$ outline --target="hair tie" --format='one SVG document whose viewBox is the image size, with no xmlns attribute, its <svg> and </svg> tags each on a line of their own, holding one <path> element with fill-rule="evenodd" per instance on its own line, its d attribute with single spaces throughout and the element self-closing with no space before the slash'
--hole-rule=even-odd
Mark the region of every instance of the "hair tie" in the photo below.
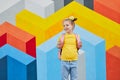
<svg viewBox="0 0 120 80">
<path fill-rule="evenodd" d="M 75 19 L 74 16 L 69 16 L 71 17 L 67 18 L 73 21 Z"/>
</svg>

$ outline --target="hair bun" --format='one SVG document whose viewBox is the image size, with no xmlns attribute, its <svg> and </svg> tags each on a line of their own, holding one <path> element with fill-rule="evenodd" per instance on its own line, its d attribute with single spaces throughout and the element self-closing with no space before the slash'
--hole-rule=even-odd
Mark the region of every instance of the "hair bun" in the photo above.
<svg viewBox="0 0 120 80">
<path fill-rule="evenodd" d="M 76 21 L 78 19 L 76 18 L 75 17 L 73 21 Z"/>
<path fill-rule="evenodd" d="M 76 21 L 78 19 L 73 16 L 69 16 L 71 17 L 67 18 L 73 21 Z"/>
</svg>

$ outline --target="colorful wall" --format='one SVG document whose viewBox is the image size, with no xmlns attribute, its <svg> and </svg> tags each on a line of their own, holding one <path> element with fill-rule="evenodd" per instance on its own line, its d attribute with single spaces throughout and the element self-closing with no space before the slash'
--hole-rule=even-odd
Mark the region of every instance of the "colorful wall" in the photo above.
<svg viewBox="0 0 120 80">
<path fill-rule="evenodd" d="M 80 35 L 83 45 L 79 51 L 78 70 L 78 76 L 79 74 L 78 80 L 120 80 L 120 43 L 120 1 L 118 0 L 0 0 L 0 80 L 61 80 L 60 60 L 58 58 L 57 52 L 58 50 L 56 46 L 58 37 L 63 33 L 64 33 L 62 25 L 62 20 L 69 16 L 73 16 L 78 18 L 74 32 Z"/>
</svg>

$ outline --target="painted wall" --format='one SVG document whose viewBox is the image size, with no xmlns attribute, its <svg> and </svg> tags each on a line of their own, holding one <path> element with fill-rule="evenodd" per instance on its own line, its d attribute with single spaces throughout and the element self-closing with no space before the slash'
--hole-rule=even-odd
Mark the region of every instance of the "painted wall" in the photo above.
<svg viewBox="0 0 120 80">
<path fill-rule="evenodd" d="M 64 33 L 62 24 L 62 20 L 69 16 L 73 16 L 78 18 L 75 28 L 74 32 L 80 35 L 80 37 L 83 43 L 83 46 L 79 52 L 78 69 L 78 76 L 79 74 L 78 80 L 120 80 L 120 75 L 119 77 L 120 71 L 120 35 L 119 31 L 120 31 L 120 0 L 0 0 L 0 80 L 61 80 L 60 59 L 59 61 L 57 53 L 58 49 L 56 47 L 58 37 L 63 33 Z"/>
</svg>

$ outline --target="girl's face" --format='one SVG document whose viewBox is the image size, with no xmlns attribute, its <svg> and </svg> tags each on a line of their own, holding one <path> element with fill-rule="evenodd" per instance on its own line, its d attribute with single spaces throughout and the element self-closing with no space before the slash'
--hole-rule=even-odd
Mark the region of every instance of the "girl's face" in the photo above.
<svg viewBox="0 0 120 80">
<path fill-rule="evenodd" d="M 64 21 L 63 24 L 64 29 L 66 33 L 72 33 L 73 29 L 73 26 L 70 21 Z"/>
</svg>

